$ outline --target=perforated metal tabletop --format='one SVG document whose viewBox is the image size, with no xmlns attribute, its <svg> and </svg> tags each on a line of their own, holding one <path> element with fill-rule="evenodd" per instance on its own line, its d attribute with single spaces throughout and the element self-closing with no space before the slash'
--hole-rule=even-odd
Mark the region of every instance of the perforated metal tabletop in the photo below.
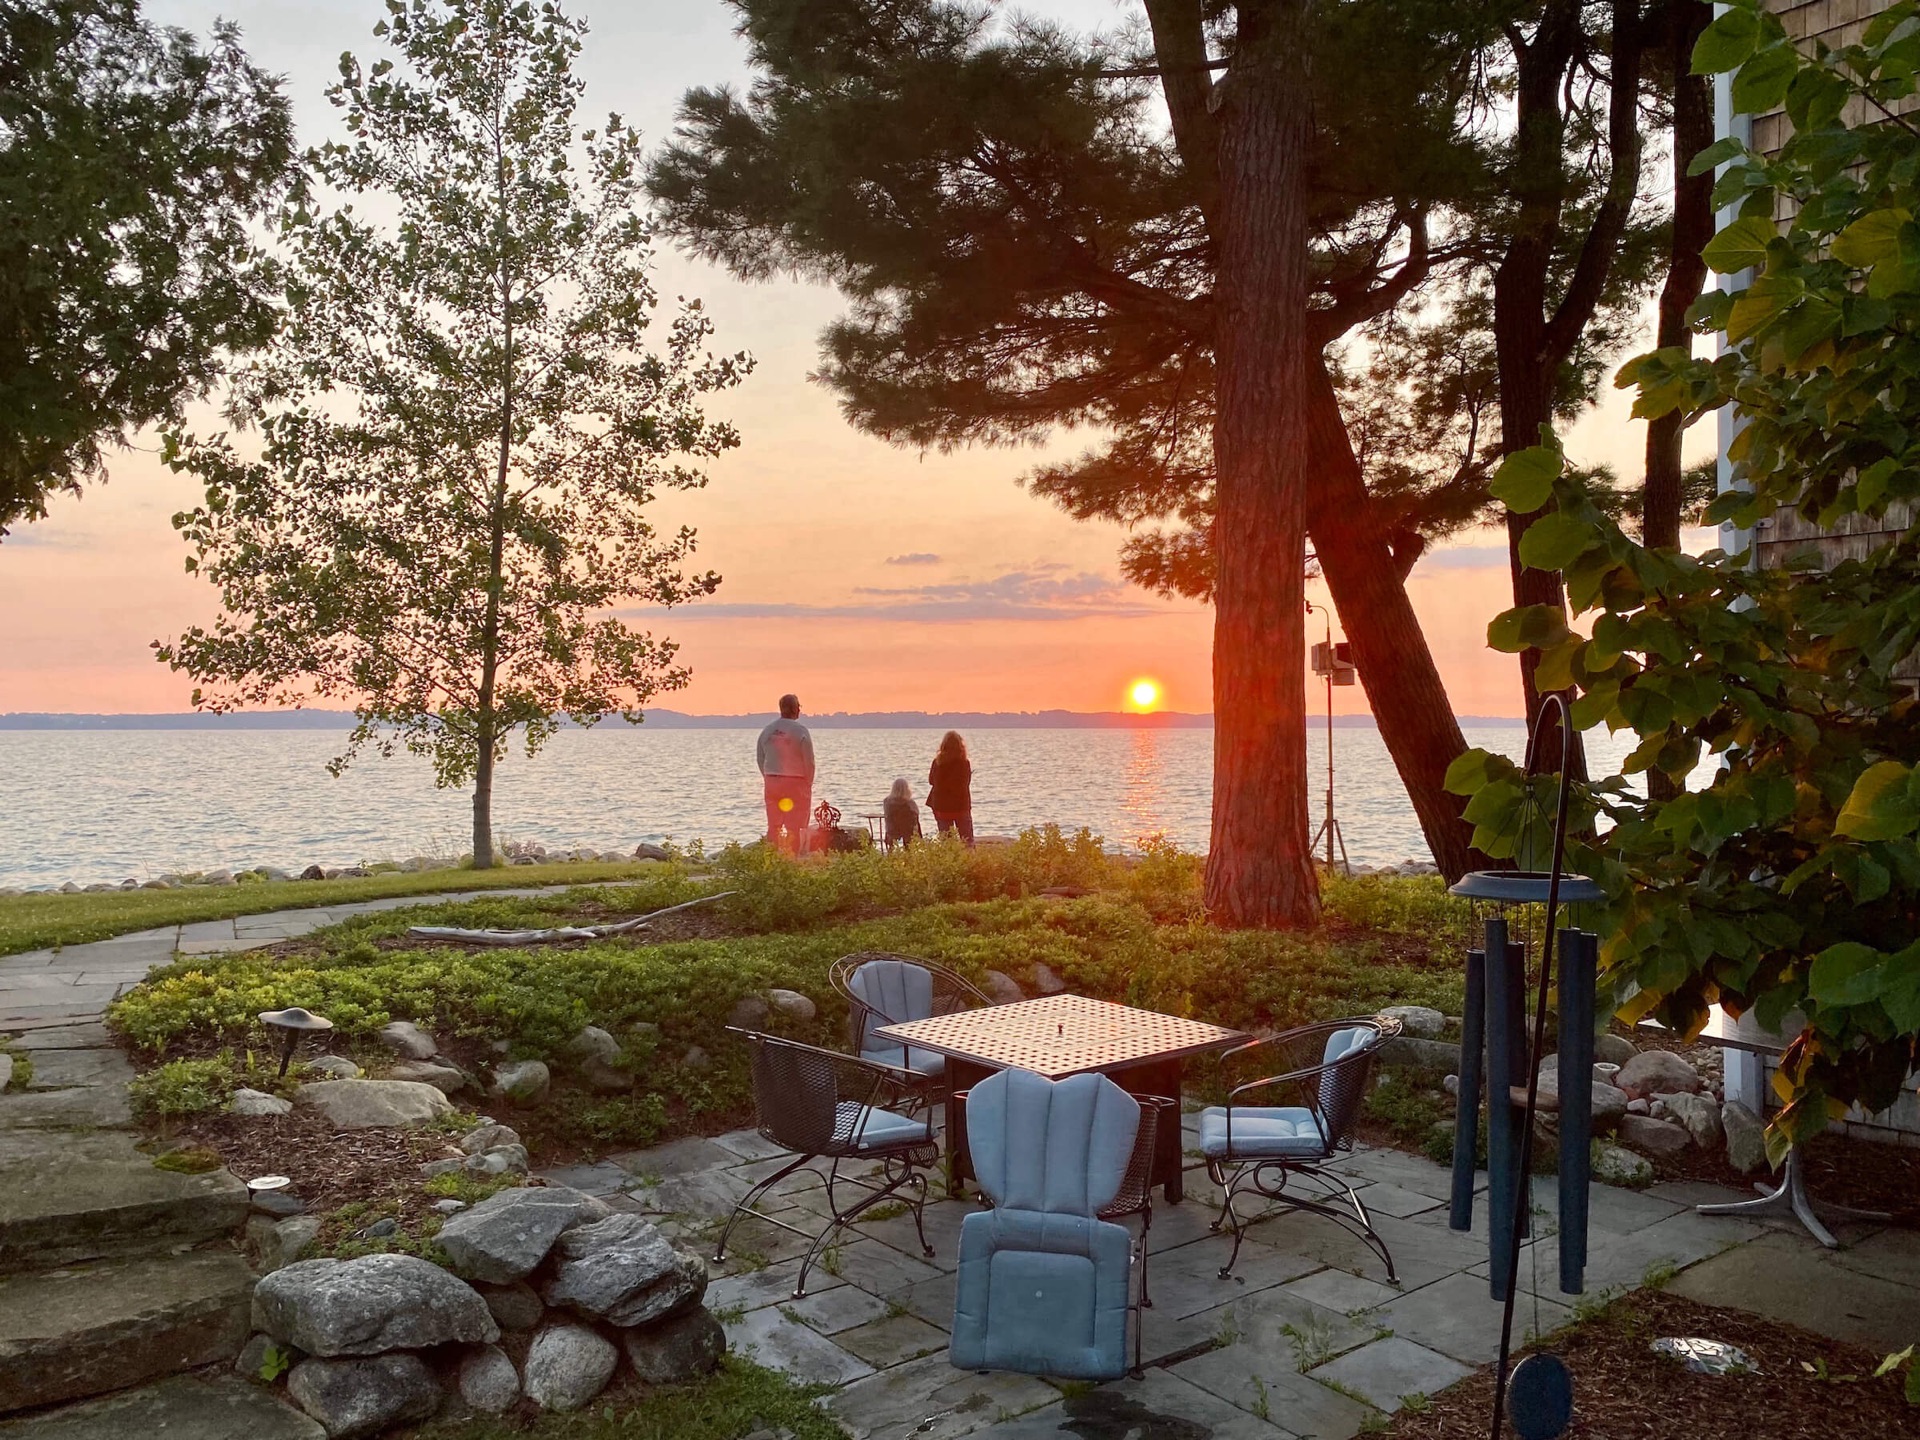
<svg viewBox="0 0 1920 1440">
<path fill-rule="evenodd" d="M 1060 994 L 1007 1005 L 991 1006 L 880 1027 L 869 1033 L 877 1037 L 992 1068 L 1021 1068 L 1055 1079 L 1079 1073 L 1109 1071 L 1152 1062 L 1162 1062 L 1224 1049 L 1250 1038 L 1245 1032 L 1070 994 Z"/>
</svg>

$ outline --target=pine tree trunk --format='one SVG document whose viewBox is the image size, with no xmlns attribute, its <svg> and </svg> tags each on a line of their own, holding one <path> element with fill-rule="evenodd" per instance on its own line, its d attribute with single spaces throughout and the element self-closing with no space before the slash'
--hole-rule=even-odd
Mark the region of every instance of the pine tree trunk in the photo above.
<svg viewBox="0 0 1920 1440">
<path fill-rule="evenodd" d="M 1309 840 L 1304 667 L 1304 510 L 1310 470 L 1306 377 L 1313 350 L 1306 329 L 1309 278 L 1305 174 L 1311 123 L 1299 0 L 1241 3 L 1235 61 L 1220 99 L 1217 286 L 1220 307 L 1214 452 L 1218 489 L 1214 664 L 1215 747 L 1213 815 L 1205 891 L 1209 914 L 1221 925 L 1302 927 L 1318 920 L 1319 899 Z"/>
<path fill-rule="evenodd" d="M 1473 867 L 1469 826 L 1460 818 L 1465 801 L 1444 789 L 1445 770 L 1466 748 L 1447 693 L 1365 485 L 1325 366 L 1313 367 L 1312 419 L 1315 481 L 1308 494 L 1307 525 L 1319 564 L 1354 651 L 1355 662 L 1380 734 L 1412 802 L 1427 843 L 1442 874 L 1451 882 Z"/>
</svg>

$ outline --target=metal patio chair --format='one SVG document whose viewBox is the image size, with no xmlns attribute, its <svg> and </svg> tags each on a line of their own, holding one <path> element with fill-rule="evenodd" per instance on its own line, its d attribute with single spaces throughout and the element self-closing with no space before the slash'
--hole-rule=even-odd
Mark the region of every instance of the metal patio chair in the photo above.
<svg viewBox="0 0 1920 1440">
<path fill-rule="evenodd" d="M 810 1240 L 792 1295 L 803 1298 L 809 1269 L 834 1236 L 872 1207 L 896 1196 L 912 1210 L 925 1256 L 934 1256 L 923 1231 L 927 1184 L 923 1169 L 939 1159 L 930 1118 L 915 1119 L 900 1112 L 901 1101 L 913 1094 L 915 1080 L 908 1072 L 763 1033 L 727 1027 L 752 1045 L 752 1076 L 759 1133 L 795 1157 L 759 1182 L 735 1205 L 711 1257 L 716 1264 L 724 1261 L 727 1243 L 738 1220 L 746 1214 Z M 762 1195 L 800 1169 L 810 1169 L 824 1183 L 830 1219 L 817 1235 L 753 1208 Z M 848 1161 L 860 1166 L 879 1163 L 878 1176 L 841 1174 Z M 858 1197 L 843 1208 L 840 1187 L 852 1187 Z"/>
<path fill-rule="evenodd" d="M 1003 1070 L 972 1086 L 968 1099 L 969 1135 L 979 1185 L 994 1207 L 966 1216 L 962 1228 L 950 1362 L 959 1369 L 1012 1371 L 1076 1379 L 1114 1379 L 1127 1372 L 1127 1327 L 1133 1321 L 1135 1369 L 1140 1356 L 1139 1307 L 1132 1294 L 1133 1239 L 1125 1227 L 1100 1217 L 1113 1212 L 1132 1167 L 1144 1113 L 1142 1105 L 1104 1075 L 1080 1074 L 1056 1082 L 1025 1070 Z"/>
<path fill-rule="evenodd" d="M 859 952 L 839 959 L 830 970 L 829 981 L 848 1002 L 850 1037 L 853 1049 L 867 1061 L 913 1072 L 928 1103 L 942 1094 L 947 1086 L 947 1058 L 935 1052 L 894 1044 L 870 1034 L 876 1027 L 925 1019 L 992 1004 L 988 996 L 955 972 L 932 961 L 882 952 Z"/>
<path fill-rule="evenodd" d="M 1253 1060 L 1276 1071 L 1232 1088 L 1226 1106 L 1204 1109 L 1199 1116 L 1200 1145 L 1209 1177 L 1223 1190 L 1221 1213 L 1210 1228 L 1232 1227 L 1233 1251 L 1219 1275 L 1230 1276 L 1248 1226 L 1281 1213 L 1300 1211 L 1329 1218 L 1369 1245 L 1384 1261 L 1389 1282 L 1398 1283 L 1391 1255 L 1355 1189 L 1328 1163 L 1352 1149 L 1354 1131 L 1370 1074 L 1380 1047 L 1401 1030 L 1398 1018 L 1384 1016 L 1321 1022 L 1250 1042 L 1222 1057 L 1230 1071 Z M 1266 1209 L 1244 1218 L 1235 1203 L 1249 1194 L 1269 1201 Z M 1295 1181 L 1311 1182 L 1321 1193 L 1304 1195 L 1287 1187 Z M 1245 1103 L 1249 1097 L 1268 1099 L 1264 1104 Z"/>
</svg>

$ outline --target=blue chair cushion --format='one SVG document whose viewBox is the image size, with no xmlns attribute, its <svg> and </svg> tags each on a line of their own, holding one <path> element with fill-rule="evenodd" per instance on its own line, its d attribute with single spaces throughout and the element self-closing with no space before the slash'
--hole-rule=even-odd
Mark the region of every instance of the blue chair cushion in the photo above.
<svg viewBox="0 0 1920 1440">
<path fill-rule="evenodd" d="M 924 1077 L 939 1077 L 946 1073 L 947 1057 L 936 1052 L 896 1045 L 891 1046 L 880 1044 L 862 1050 L 860 1057 L 871 1062 L 907 1070 Z"/>
<path fill-rule="evenodd" d="M 1140 1120 L 1140 1104 L 1106 1076 L 1087 1073 L 1056 1082 L 1029 1071 L 1004 1069 L 971 1087 L 966 1109 L 969 1148 L 977 1181 L 997 1205 L 1011 1210 L 1091 1217 L 1111 1202 L 1125 1178 Z"/>
<path fill-rule="evenodd" d="M 1124 1374 L 1127 1366 L 1126 1333 L 1131 1251 L 1130 1237 L 1122 1226 L 1078 1216 L 999 1210 L 969 1214 L 963 1222 L 950 1360 L 959 1369 L 1012 1371 L 1077 1379 L 1114 1379 Z"/>
<path fill-rule="evenodd" d="M 884 1109 L 857 1105 L 850 1101 L 843 1101 L 837 1106 L 838 1126 L 844 1134 L 850 1131 L 854 1148 L 862 1152 L 883 1150 L 933 1142 L 931 1120 L 909 1118 Z"/>
<path fill-rule="evenodd" d="M 1290 1158 L 1315 1158 L 1327 1155 L 1329 1145 L 1313 1112 L 1305 1107 L 1235 1107 L 1232 1112 L 1231 1155 L 1228 1148 L 1228 1111 L 1222 1107 L 1212 1107 L 1202 1111 L 1199 1120 L 1200 1149 L 1209 1159 Z"/>
<path fill-rule="evenodd" d="M 925 967 L 901 960 L 875 959 L 859 965 L 848 978 L 847 985 L 851 993 L 871 1009 L 862 1016 L 861 1033 L 856 1037 L 857 1047 L 864 1053 L 868 1048 L 868 1030 L 890 1023 L 903 1023 L 930 1018 L 933 1011 L 933 975 Z"/>
</svg>

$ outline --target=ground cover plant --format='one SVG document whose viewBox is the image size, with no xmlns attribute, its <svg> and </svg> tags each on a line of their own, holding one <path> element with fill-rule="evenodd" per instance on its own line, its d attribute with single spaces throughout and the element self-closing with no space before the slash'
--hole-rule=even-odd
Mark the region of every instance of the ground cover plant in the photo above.
<svg viewBox="0 0 1920 1440">
<path fill-rule="evenodd" d="M 657 863 L 636 861 L 630 864 L 564 863 L 497 867 L 486 870 L 463 868 L 418 872 L 395 871 L 335 880 L 243 882 L 232 887 L 196 886 L 170 890 L 139 890 L 93 893 L 33 893 L 0 897 L 0 955 L 89 942 L 146 929 L 279 911 L 441 892 L 605 882 L 643 876 L 658 869 Z"/>
<path fill-rule="evenodd" d="M 1129 858 L 1109 854 L 1094 837 L 1044 830 L 1002 847 L 921 846 L 894 856 L 865 852 L 800 864 L 755 848 L 723 852 L 710 879 L 665 866 L 628 885 L 376 913 L 267 951 L 188 959 L 159 970 L 112 1008 L 109 1021 L 145 1063 L 239 1057 L 262 1044 L 257 1013 L 298 1003 L 334 1020 L 337 1046 L 374 1067 L 388 1058 L 372 1037 L 390 1019 L 409 1019 L 435 1034 L 447 1056 L 478 1073 L 503 1059 L 539 1058 L 553 1067 L 557 1083 L 546 1101 L 510 1114 L 542 1159 L 633 1148 L 684 1133 L 712 1133 L 751 1120 L 745 1051 L 724 1029 L 737 1003 L 775 988 L 795 991 L 815 1002 L 811 1021 L 774 1013 L 766 1025 L 821 1044 L 843 1044 L 845 1012 L 826 980 L 832 961 L 859 950 L 926 956 L 983 983 L 991 969 L 1031 989 L 1045 971 L 1075 992 L 1256 1031 L 1413 1002 L 1455 1013 L 1461 1000 L 1456 938 L 1465 920 L 1437 878 L 1339 878 L 1328 885 L 1330 920 L 1306 933 L 1220 930 L 1201 919 L 1197 861 L 1167 847 Z M 423 942 L 406 935 L 411 924 L 519 928 L 650 911 L 719 890 L 728 898 L 661 923 L 666 933 L 510 950 Z M 633 1086 L 623 1093 L 593 1093 L 573 1079 L 567 1044 L 589 1023 L 618 1039 Z"/>
</svg>

